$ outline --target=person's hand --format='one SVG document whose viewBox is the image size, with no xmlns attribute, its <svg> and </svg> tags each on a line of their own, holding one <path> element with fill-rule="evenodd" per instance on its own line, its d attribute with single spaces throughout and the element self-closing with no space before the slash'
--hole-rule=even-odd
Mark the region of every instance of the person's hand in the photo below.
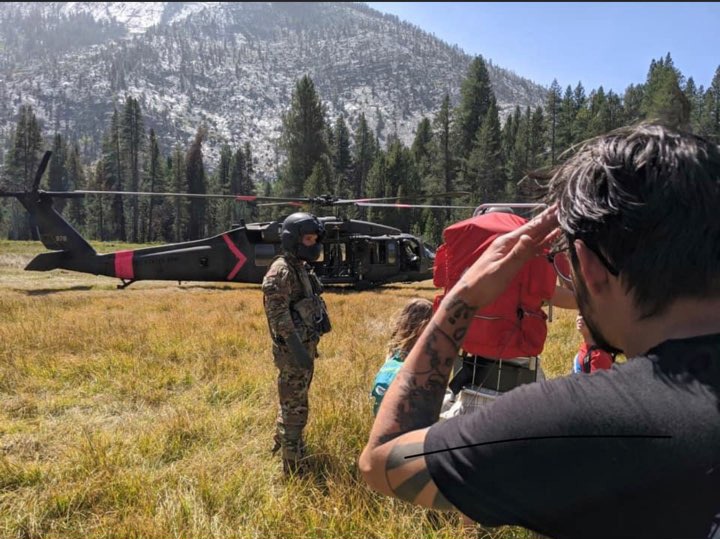
<svg viewBox="0 0 720 539">
<path fill-rule="evenodd" d="M 544 248 L 552 242 L 560 232 L 557 228 L 556 206 L 552 206 L 522 226 L 495 239 L 468 270 L 454 287 L 453 292 L 459 293 L 472 305 L 481 308 L 495 300 L 506 288 L 515 275 L 529 259 L 542 254 Z"/>
</svg>

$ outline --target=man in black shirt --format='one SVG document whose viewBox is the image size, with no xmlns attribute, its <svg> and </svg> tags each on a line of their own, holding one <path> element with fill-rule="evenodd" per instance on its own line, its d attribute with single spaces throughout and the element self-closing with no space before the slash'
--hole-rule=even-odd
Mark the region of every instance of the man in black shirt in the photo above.
<svg viewBox="0 0 720 539">
<path fill-rule="evenodd" d="M 428 507 L 459 510 L 485 525 L 520 525 L 551 537 L 720 538 L 720 148 L 704 139 L 653 123 L 618 130 L 589 141 L 549 177 L 549 209 L 523 227 L 496 240 L 452 289 L 408 357 L 382 403 L 359 464 L 365 480 L 377 491 Z M 545 255 L 550 244 L 554 251 L 568 250 L 572 266 L 572 279 L 578 305 L 595 343 L 610 351 L 624 351 L 629 362 L 588 376 L 562 378 L 521 386 L 474 413 L 435 424 L 451 368 L 474 312 L 494 300 L 528 258 Z"/>
</svg>

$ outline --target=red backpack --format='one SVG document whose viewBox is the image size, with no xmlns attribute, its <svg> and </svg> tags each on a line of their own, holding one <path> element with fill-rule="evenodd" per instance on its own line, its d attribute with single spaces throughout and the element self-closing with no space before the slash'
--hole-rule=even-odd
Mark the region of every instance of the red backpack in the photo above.
<svg viewBox="0 0 720 539">
<path fill-rule="evenodd" d="M 496 301 L 476 313 L 463 343 L 463 349 L 468 353 L 489 358 L 506 359 L 536 356 L 541 353 L 547 334 L 547 316 L 541 308 L 543 301 L 552 298 L 556 283 L 556 275 L 551 263 L 545 257 L 536 257 L 527 262 Z M 436 286 L 444 288 L 444 293 L 436 296 L 434 306 L 435 311 L 446 294 L 496 237 L 515 229 L 525 223 L 526 219 L 513 214 L 495 212 L 473 217 L 447 227 L 443 233 L 444 242 L 436 252 L 433 281 Z"/>
</svg>

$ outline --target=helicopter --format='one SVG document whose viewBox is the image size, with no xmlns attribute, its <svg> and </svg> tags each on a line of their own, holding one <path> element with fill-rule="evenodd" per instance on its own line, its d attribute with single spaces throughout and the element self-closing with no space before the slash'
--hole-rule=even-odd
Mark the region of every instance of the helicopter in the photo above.
<svg viewBox="0 0 720 539">
<path fill-rule="evenodd" d="M 115 277 L 122 282 L 116 286 L 123 289 L 140 280 L 199 281 L 253 283 L 261 283 L 270 263 L 280 253 L 282 220 L 254 223 L 242 221 L 231 229 L 218 235 L 198 240 L 102 254 L 98 254 L 88 242 L 53 206 L 53 198 L 70 198 L 96 194 L 108 194 L 201 197 L 226 197 L 260 205 L 313 203 L 323 205 L 343 205 L 395 207 L 472 208 L 468 206 L 417 205 L 378 202 L 390 198 L 360 199 L 340 199 L 330 195 L 308 198 L 260 197 L 253 195 L 232 195 L 124 192 L 112 191 L 45 191 L 38 188 L 52 152 L 47 151 L 41 160 L 30 191 L 18 192 L 0 192 L 0 197 L 16 197 L 30 214 L 37 228 L 39 239 L 50 252 L 38 254 L 24 268 L 29 271 L 47 271 L 58 269 Z M 435 251 L 420 238 L 390 226 L 365 221 L 333 217 L 319 217 L 326 229 L 321 257 L 311 265 L 324 285 L 348 284 L 360 290 L 395 282 L 413 282 L 431 279 Z"/>
</svg>

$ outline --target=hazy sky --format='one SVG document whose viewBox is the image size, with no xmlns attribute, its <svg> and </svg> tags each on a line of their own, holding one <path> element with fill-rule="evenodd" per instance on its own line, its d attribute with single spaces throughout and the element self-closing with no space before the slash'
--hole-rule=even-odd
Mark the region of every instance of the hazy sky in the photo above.
<svg viewBox="0 0 720 539">
<path fill-rule="evenodd" d="M 587 91 L 599 87 L 622 94 L 628 84 L 645 82 L 650 61 L 664 56 L 670 52 L 674 62 L 686 78 L 692 76 L 697 85 L 709 85 L 720 62 L 720 3 L 700 2 L 637 3 L 573 2 L 568 3 L 420 2 L 367 2 L 370 6 L 380 11 L 394 14 L 451 44 L 456 44 L 470 55 L 481 54 L 495 64 L 547 87 L 555 77 L 563 90 L 569 84 L 575 86 L 580 80 Z"/>
</svg>

